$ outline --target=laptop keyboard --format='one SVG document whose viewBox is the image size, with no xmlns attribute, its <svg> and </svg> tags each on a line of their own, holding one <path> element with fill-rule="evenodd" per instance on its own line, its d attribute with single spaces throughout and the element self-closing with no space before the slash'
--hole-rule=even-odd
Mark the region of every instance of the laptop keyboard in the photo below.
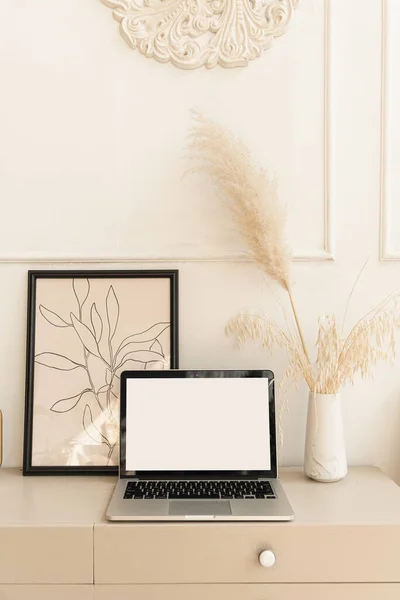
<svg viewBox="0 0 400 600">
<path fill-rule="evenodd" d="M 124 499 L 266 499 L 274 499 L 275 495 L 269 482 L 265 481 L 240 480 L 228 481 L 156 481 L 150 480 L 148 481 L 131 481 L 127 483 L 125 492 Z"/>
</svg>

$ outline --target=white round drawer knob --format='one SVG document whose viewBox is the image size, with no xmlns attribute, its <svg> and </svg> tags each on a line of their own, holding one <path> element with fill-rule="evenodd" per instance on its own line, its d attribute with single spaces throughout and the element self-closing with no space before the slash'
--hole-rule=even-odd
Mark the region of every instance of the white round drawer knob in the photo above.
<svg viewBox="0 0 400 600">
<path fill-rule="evenodd" d="M 275 553 L 271 550 L 263 550 L 259 555 L 259 562 L 261 566 L 266 567 L 271 567 L 275 564 L 276 560 Z"/>
</svg>

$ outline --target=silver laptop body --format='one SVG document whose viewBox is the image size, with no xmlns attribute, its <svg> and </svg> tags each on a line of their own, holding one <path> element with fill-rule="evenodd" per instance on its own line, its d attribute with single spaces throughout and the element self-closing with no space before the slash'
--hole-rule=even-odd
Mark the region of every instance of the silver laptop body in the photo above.
<svg viewBox="0 0 400 600">
<path fill-rule="evenodd" d="M 106 514 L 108 520 L 127 521 L 284 521 L 293 519 L 293 511 L 277 476 L 277 460 L 274 385 L 274 374 L 267 370 L 171 370 L 167 371 L 128 371 L 121 374 L 120 442 L 120 476 Z"/>
</svg>

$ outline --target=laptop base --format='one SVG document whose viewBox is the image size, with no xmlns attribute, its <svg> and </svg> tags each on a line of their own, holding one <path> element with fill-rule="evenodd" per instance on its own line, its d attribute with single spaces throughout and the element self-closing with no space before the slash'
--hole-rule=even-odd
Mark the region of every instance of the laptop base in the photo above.
<svg viewBox="0 0 400 600">
<path fill-rule="evenodd" d="M 269 499 L 197 500 L 139 499 L 124 499 L 125 488 L 129 480 L 123 479 L 118 482 L 114 492 L 106 515 L 107 519 L 114 521 L 250 521 L 288 521 L 293 520 L 294 516 L 292 508 L 279 481 L 280 480 L 270 480 L 277 498 Z"/>
</svg>

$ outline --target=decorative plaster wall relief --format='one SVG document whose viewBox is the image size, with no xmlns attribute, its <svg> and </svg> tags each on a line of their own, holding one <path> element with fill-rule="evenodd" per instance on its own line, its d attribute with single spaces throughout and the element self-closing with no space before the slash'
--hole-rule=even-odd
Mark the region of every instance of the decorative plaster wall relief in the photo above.
<svg viewBox="0 0 400 600">
<path fill-rule="evenodd" d="M 172 62 L 175 66 L 185 69 L 193 69 L 203 66 L 211 68 L 218 64 L 224 67 L 246 66 L 248 62 L 260 56 L 262 52 L 270 47 L 274 38 L 283 34 L 288 26 L 293 12 L 300 0 L 102 0 L 102 2 L 113 9 L 114 18 L 120 22 L 121 35 L 130 46 L 148 57 L 153 57 L 160 62 Z"/>
</svg>

